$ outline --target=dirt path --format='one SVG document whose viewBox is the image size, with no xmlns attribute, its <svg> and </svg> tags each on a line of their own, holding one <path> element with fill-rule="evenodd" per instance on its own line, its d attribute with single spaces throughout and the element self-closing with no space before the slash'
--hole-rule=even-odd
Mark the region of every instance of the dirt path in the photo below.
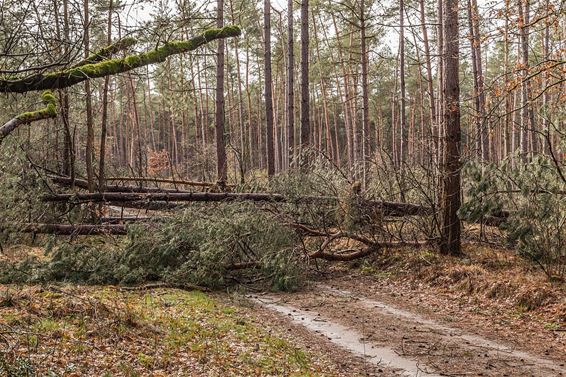
<svg viewBox="0 0 566 377">
<path fill-rule="evenodd" d="M 311 289 L 299 293 L 256 296 L 252 299 L 261 306 L 287 318 L 287 320 L 325 338 L 337 347 L 363 358 L 369 375 L 432 376 L 566 376 L 565 360 L 542 357 L 526 342 L 520 348 L 506 341 L 487 337 L 452 323 L 448 324 L 442 318 L 423 314 L 407 308 L 402 297 L 399 303 L 392 303 L 370 295 L 362 289 L 352 293 L 344 282 L 338 281 L 332 286 L 325 282 L 314 285 Z"/>
</svg>

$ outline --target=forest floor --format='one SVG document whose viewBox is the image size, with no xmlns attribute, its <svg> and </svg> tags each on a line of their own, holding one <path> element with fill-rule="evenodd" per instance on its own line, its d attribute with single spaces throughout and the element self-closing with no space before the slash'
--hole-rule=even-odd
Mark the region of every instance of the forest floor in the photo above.
<svg viewBox="0 0 566 377">
<path fill-rule="evenodd" d="M 131 290 L 110 286 L 45 285 L 41 286 L 0 285 L 0 375 L 27 376 L 33 368 L 37 375 L 78 376 L 237 376 L 291 375 L 298 376 L 566 376 L 566 288 L 564 284 L 550 283 L 540 271 L 508 251 L 468 244 L 465 259 L 441 257 L 427 250 L 396 250 L 354 263 L 332 266 L 313 276 L 305 289 L 294 293 L 245 294 L 205 293 L 166 288 Z"/>
</svg>

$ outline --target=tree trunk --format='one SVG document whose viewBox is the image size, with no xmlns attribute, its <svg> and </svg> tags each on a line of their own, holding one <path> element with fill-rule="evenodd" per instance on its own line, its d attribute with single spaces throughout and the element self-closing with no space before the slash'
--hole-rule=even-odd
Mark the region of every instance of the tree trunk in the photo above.
<svg viewBox="0 0 566 377">
<path fill-rule="evenodd" d="M 227 179 L 227 162 L 225 144 L 225 132 L 224 87 L 224 40 L 219 38 L 217 52 L 216 77 L 216 100 L 215 121 L 216 143 L 217 167 L 217 180 L 220 182 L 226 183 Z M 223 17 L 224 0 L 217 0 L 217 28 L 223 28 Z"/>
<path fill-rule="evenodd" d="M 444 84 L 444 64 L 443 60 L 444 48 L 444 31 L 443 27 L 444 17 L 443 0 L 438 0 L 437 5 L 438 20 L 437 35 L 437 41 L 438 61 L 437 70 L 438 68 L 437 79 L 438 90 L 437 107 L 438 133 L 436 137 L 438 141 L 436 154 L 438 165 L 443 165 L 444 147 L 444 130 L 445 126 L 444 121 L 444 92 L 443 88 Z"/>
<path fill-rule="evenodd" d="M 264 59 L 265 81 L 265 103 L 266 125 L 266 138 L 267 160 L 267 169 L 268 177 L 272 177 L 275 172 L 274 137 L 273 132 L 273 127 L 274 123 L 273 114 L 272 76 L 271 55 L 271 9 L 270 0 L 264 0 Z"/>
<path fill-rule="evenodd" d="M 468 0 L 468 12 L 471 47 L 472 66 L 474 82 L 473 86 L 475 111 L 476 135 L 477 143 L 476 151 L 483 161 L 489 161 L 489 142 L 488 129 L 486 120 L 485 101 L 485 95 L 483 85 L 484 82 L 483 75 L 481 49 L 481 39 L 479 29 L 479 14 L 476 0 Z"/>
<path fill-rule="evenodd" d="M 86 96 L 85 100 L 86 110 L 86 124 L 87 128 L 86 153 L 86 164 L 87 180 L 89 184 L 89 191 L 93 193 L 95 188 L 94 165 L 94 126 L 93 122 L 92 99 L 91 89 L 89 80 L 85 80 L 85 92 Z M 89 57 L 90 53 L 90 35 L 89 0 L 84 0 L 83 4 L 84 16 L 84 41 L 85 59 Z"/>
<path fill-rule="evenodd" d="M 433 82 L 430 48 L 428 38 L 428 29 L 426 25 L 425 4 L 425 0 L 419 0 L 420 9 L 421 29 L 423 36 L 423 41 L 425 57 L 427 81 L 427 86 L 429 101 L 429 114 L 431 126 L 430 127 L 430 133 L 432 146 L 428 146 L 431 150 L 436 151 L 438 148 L 438 140 L 436 136 L 438 135 L 438 128 L 435 99 L 434 95 Z"/>
<path fill-rule="evenodd" d="M 99 162 L 99 169 L 98 174 L 99 178 L 98 187 L 99 191 L 104 191 L 105 179 L 105 168 L 106 146 L 107 130 L 108 108 L 108 99 L 109 83 L 110 77 L 106 76 L 104 82 L 102 102 L 101 131 Z M 113 0 L 109 0 L 107 26 L 107 44 L 110 45 L 112 38 L 111 34 L 112 30 L 112 22 Z"/>
<path fill-rule="evenodd" d="M 367 188 L 368 178 L 368 161 L 371 154 L 369 120 L 369 94 L 368 71 L 368 53 L 366 45 L 366 23 L 365 0 L 360 0 L 360 31 L 361 45 L 360 49 L 361 59 L 362 81 L 362 157 L 363 171 L 362 175 L 363 181 L 363 186 Z"/>
<path fill-rule="evenodd" d="M 521 69 L 522 67 L 521 84 L 522 99 L 521 108 L 521 150 L 522 158 L 524 162 L 528 161 L 530 152 L 536 153 L 537 149 L 537 135 L 535 129 L 534 118 L 530 101 L 530 84 L 528 79 L 529 69 L 529 33 L 530 11 L 530 0 L 518 0 L 519 18 L 519 29 L 521 52 Z M 532 144 L 529 142 L 532 138 Z"/>
<path fill-rule="evenodd" d="M 302 150 L 309 145 L 310 128 L 309 85 L 309 4 L 309 0 L 302 0 L 301 7 L 301 110 L 300 114 L 301 132 L 301 146 Z"/>
<path fill-rule="evenodd" d="M 65 224 L 52 224 L 30 223 L 25 224 L 9 226 L 0 226 L 0 230 L 6 228 L 16 232 L 27 233 L 43 234 L 66 235 L 70 235 L 74 236 L 79 235 L 86 235 L 90 236 L 97 235 L 127 235 L 127 226 L 120 224 L 97 225 L 85 224 L 77 224 L 73 225 Z"/>
<path fill-rule="evenodd" d="M 405 72 L 405 62 L 404 39 L 404 1 L 400 0 L 399 3 L 400 27 L 399 46 L 399 67 L 400 89 L 400 155 L 399 153 L 401 174 L 403 176 L 404 164 L 406 163 L 407 155 L 408 133 L 406 121 L 406 95 Z"/>
<path fill-rule="evenodd" d="M 459 55 L 458 0 L 445 0 L 444 5 L 443 29 L 444 41 L 443 57 L 444 63 L 444 83 L 443 87 L 444 97 L 444 110 L 445 138 L 443 172 L 442 213 L 441 240 L 440 251 L 445 254 L 457 255 L 461 253 L 460 226 L 460 221 L 458 217 L 458 211 L 460 207 L 461 186 L 460 179 L 460 140 L 461 136 L 460 123 L 459 80 Z"/>
<path fill-rule="evenodd" d="M 288 0 L 288 16 L 287 39 L 287 52 L 288 56 L 287 61 L 287 84 L 286 88 L 287 94 L 286 98 L 287 124 L 287 143 L 288 163 L 290 167 L 293 164 L 294 156 L 295 130 L 294 87 L 294 66 L 295 62 L 294 53 L 294 28 L 293 5 L 293 0 Z"/>
</svg>

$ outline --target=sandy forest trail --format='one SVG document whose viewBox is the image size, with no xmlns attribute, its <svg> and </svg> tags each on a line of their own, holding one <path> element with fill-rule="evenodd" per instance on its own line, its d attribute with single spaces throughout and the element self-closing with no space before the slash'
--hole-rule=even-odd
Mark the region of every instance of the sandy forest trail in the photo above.
<svg viewBox="0 0 566 377">
<path fill-rule="evenodd" d="M 363 369 L 365 375 L 410 376 L 566 376 L 566 348 L 559 349 L 566 343 L 564 338 L 558 341 L 557 349 L 543 352 L 530 342 L 528 332 L 517 334 L 516 339 L 474 329 L 454 319 L 448 320 L 439 310 L 437 314 L 426 309 L 427 303 L 422 303 L 423 311 L 411 306 L 407 297 L 385 298 L 383 292 L 375 294 L 365 287 L 353 291 L 351 282 L 338 279 L 331 282 L 319 282 L 303 292 L 288 294 L 273 294 L 251 297 L 256 304 L 270 311 L 294 326 L 306 329 L 312 335 L 323 338 L 337 347 L 363 359 Z"/>
</svg>

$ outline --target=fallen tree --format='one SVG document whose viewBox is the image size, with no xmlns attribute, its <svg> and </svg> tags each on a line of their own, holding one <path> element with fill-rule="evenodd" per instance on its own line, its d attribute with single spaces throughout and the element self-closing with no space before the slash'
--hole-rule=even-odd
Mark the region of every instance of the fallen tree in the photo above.
<svg viewBox="0 0 566 377">
<path fill-rule="evenodd" d="M 99 221 L 101 225 L 115 224 L 134 223 L 155 222 L 164 221 L 164 218 L 156 217 L 147 217 L 125 216 L 121 217 L 115 216 L 106 216 L 100 218 Z"/>
<path fill-rule="evenodd" d="M 106 202 L 114 204 L 135 202 L 139 203 L 166 202 L 217 202 L 240 201 L 307 204 L 327 204 L 334 205 L 340 202 L 340 198 L 336 197 L 310 196 L 304 196 L 289 198 L 280 194 L 266 193 L 219 193 L 197 192 L 146 193 L 104 192 L 98 193 L 54 194 L 44 196 L 43 200 L 47 202 L 67 202 L 71 203 L 90 202 Z M 403 217 L 401 216 L 433 215 L 433 209 L 416 204 L 385 201 L 374 201 L 360 198 L 360 206 L 370 207 L 381 212 L 384 216 Z"/>
<path fill-rule="evenodd" d="M 125 225 L 119 224 L 103 224 L 99 225 L 89 224 L 57 224 L 35 223 L 25 223 L 23 224 L 3 224 L 0 228 L 22 233 L 48 234 L 61 235 L 106 235 L 110 234 L 117 235 L 127 235 L 127 229 Z"/>
<path fill-rule="evenodd" d="M 175 189 L 152 187 L 124 186 L 120 185 L 105 185 L 104 191 L 109 192 L 117 192 L 140 193 L 144 193 L 185 192 L 189 192 Z M 49 177 L 52 182 L 60 186 L 65 187 L 70 187 L 74 186 L 88 191 L 88 181 L 83 179 L 73 179 L 69 177 L 51 175 Z"/>
<path fill-rule="evenodd" d="M 163 183 L 183 186 L 206 187 L 216 187 L 219 185 L 217 183 L 207 182 L 192 181 L 171 179 L 163 178 L 141 177 L 110 177 L 105 180 L 109 181 L 138 182 Z M 224 188 L 231 188 L 235 187 L 235 185 L 223 184 Z"/>
</svg>

